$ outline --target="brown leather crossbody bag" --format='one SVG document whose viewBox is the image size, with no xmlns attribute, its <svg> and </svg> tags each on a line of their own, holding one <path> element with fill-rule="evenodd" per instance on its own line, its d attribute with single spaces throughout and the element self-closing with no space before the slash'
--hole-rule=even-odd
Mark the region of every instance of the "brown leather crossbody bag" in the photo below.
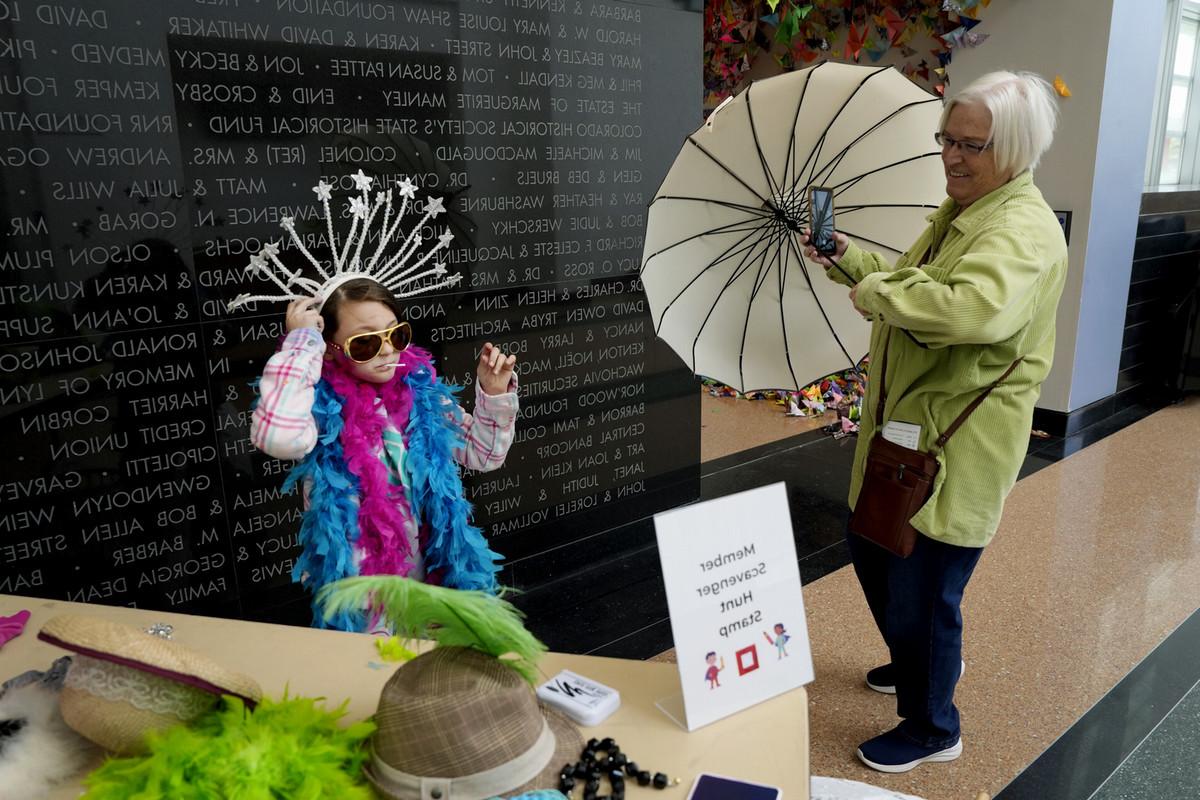
<svg viewBox="0 0 1200 800">
<path fill-rule="evenodd" d="M 939 465 L 936 455 L 992 390 L 1010 375 L 1022 359 L 1018 359 L 968 406 L 937 439 L 932 450 L 928 452 L 908 448 L 883 438 L 883 411 L 886 398 L 886 376 L 889 333 L 883 355 L 879 382 L 880 388 L 875 417 L 875 430 L 866 459 L 864 480 L 849 525 L 850 532 L 874 543 L 901 558 L 910 556 L 916 544 L 918 532 L 909 522 L 930 498 Z"/>
</svg>

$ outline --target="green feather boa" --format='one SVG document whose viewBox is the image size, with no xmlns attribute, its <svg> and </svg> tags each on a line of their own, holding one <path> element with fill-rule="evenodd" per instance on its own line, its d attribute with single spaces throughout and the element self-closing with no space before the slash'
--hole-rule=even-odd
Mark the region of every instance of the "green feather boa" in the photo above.
<svg viewBox="0 0 1200 800">
<path fill-rule="evenodd" d="M 374 795 L 362 778 L 362 766 L 368 754 L 364 744 L 376 727 L 369 720 L 341 728 L 337 722 L 345 713 L 346 704 L 328 712 L 310 698 L 290 698 L 285 695 L 280 702 L 264 699 L 251 713 L 238 698 L 225 696 L 221 708 L 202 716 L 189 727 L 181 725 L 148 736 L 148 756 L 111 759 L 87 777 L 85 800 L 258 800 L 338 798 L 348 800 L 372 800 Z"/>
</svg>

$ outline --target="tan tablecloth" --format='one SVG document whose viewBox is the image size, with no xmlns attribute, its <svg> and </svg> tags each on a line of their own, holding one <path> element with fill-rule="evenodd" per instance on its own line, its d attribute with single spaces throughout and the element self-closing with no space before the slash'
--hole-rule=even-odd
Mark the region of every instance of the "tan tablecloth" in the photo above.
<svg viewBox="0 0 1200 800">
<path fill-rule="evenodd" d="M 804 689 L 795 690 L 689 734 L 656 709 L 654 701 L 681 693 L 676 665 L 551 653 L 540 664 L 548 677 L 565 668 L 618 689 L 622 707 L 599 726 L 583 729 L 585 738 L 612 736 L 642 767 L 683 779 L 680 785 L 662 792 L 631 786 L 628 800 L 683 800 L 695 774 L 704 771 L 782 787 L 784 800 L 809 800 L 807 699 Z M 0 595 L 0 615 L 11 615 L 24 608 L 33 612 L 25 633 L 0 649 L 0 682 L 30 669 L 44 670 L 65 651 L 37 640 L 36 634 L 46 620 L 59 613 L 90 614 L 141 628 L 160 621 L 174 626 L 174 640 L 257 679 L 269 696 L 279 697 L 286 686 L 291 694 L 327 697 L 334 705 L 349 697 L 348 721 L 372 715 L 380 690 L 397 665 L 381 662 L 371 636 L 136 609 Z M 79 787 L 67 787 L 55 798 L 77 797 Z"/>
</svg>

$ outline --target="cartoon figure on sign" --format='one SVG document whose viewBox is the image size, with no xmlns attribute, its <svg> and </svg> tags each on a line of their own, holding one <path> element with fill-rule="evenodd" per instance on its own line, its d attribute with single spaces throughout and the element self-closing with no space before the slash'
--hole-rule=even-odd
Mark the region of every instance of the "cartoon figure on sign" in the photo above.
<svg viewBox="0 0 1200 800">
<path fill-rule="evenodd" d="M 725 668 L 724 660 L 721 657 L 719 666 L 717 665 L 718 659 L 715 651 L 711 651 L 705 655 L 708 666 L 706 673 L 706 678 L 710 689 L 719 688 L 719 672 Z"/>
<path fill-rule="evenodd" d="M 775 637 L 774 639 L 764 630 L 764 636 L 768 642 L 776 647 L 778 654 L 778 660 L 780 660 L 788 655 L 786 648 L 786 644 L 790 639 L 790 635 L 786 633 L 785 626 L 781 623 L 775 623 L 774 628 Z"/>
</svg>

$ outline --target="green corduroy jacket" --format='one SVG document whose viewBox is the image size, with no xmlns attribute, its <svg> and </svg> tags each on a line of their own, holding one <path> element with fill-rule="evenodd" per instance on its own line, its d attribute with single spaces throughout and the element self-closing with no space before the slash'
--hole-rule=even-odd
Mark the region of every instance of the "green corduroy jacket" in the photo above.
<svg viewBox="0 0 1200 800">
<path fill-rule="evenodd" d="M 846 285 L 857 284 L 857 304 L 873 316 L 870 353 L 883 354 L 887 342 L 887 398 L 883 419 L 921 425 L 921 447 L 927 451 L 964 408 L 1021 356 L 1023 362 L 994 390 L 938 454 L 941 465 L 930 500 L 911 521 L 915 528 L 934 539 L 958 546 L 984 547 L 996 533 L 1005 499 L 1014 484 L 1027 448 L 1034 406 L 1053 359 L 1056 311 L 1067 271 L 1067 249 L 1062 228 L 1027 171 L 963 209 L 949 198 L 928 219 L 930 225 L 894 266 L 851 243 L 839 264 L 854 280 L 833 268 L 828 277 Z M 871 362 L 848 503 L 854 508 L 862 484 L 866 454 L 873 434 L 882 358 Z M 917 344 L 900 329 L 908 330 L 924 347 Z"/>
</svg>

